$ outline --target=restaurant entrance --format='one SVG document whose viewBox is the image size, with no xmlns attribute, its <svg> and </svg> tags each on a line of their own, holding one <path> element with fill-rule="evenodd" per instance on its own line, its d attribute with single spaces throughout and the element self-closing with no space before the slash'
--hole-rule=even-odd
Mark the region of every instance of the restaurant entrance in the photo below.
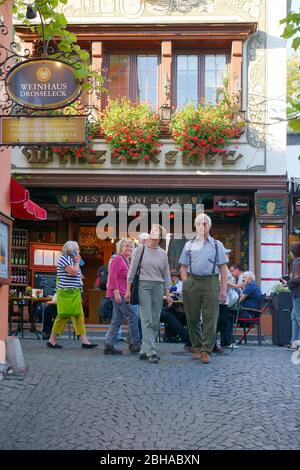
<svg viewBox="0 0 300 470">
<path fill-rule="evenodd" d="M 241 224 L 221 224 L 215 223 L 217 224 L 213 224 L 211 231 L 211 236 L 216 239 L 221 241 L 227 249 L 232 251 L 228 254 L 229 260 L 229 265 L 236 263 L 241 263 Z"/>
<path fill-rule="evenodd" d="M 102 265 L 107 265 L 112 255 L 115 251 L 115 240 L 102 240 L 97 237 L 96 230 L 96 223 L 93 225 L 87 225 L 73 224 L 74 236 L 73 238 L 78 241 L 82 258 L 85 264 L 82 268 L 83 278 L 83 305 L 86 322 L 94 324 L 99 323 L 98 308 L 102 299 L 105 295 L 105 291 L 96 288 L 95 283 L 98 270 Z"/>
<path fill-rule="evenodd" d="M 250 221 L 254 218 L 253 205 L 253 195 L 249 193 L 221 196 L 213 193 L 174 191 L 167 190 L 158 192 L 150 191 L 144 192 L 138 191 L 132 192 L 111 190 L 105 193 L 90 189 L 78 190 L 45 190 L 41 188 L 32 188 L 31 193 L 35 195 L 35 200 L 48 210 L 48 221 L 38 228 L 29 221 L 18 221 L 18 228 L 27 229 L 30 242 L 47 242 L 64 244 L 68 240 L 76 240 L 79 244 L 82 257 L 85 263 L 82 269 L 84 277 L 84 292 L 83 303 L 86 322 L 94 324 L 99 322 L 97 311 L 101 299 L 106 293 L 94 287 L 97 272 L 100 266 L 107 265 L 111 256 L 115 250 L 116 242 L 125 235 L 133 226 L 137 232 L 149 231 L 151 226 L 153 211 L 159 212 L 159 223 L 163 224 L 169 234 L 167 244 L 170 269 L 177 269 L 180 255 L 186 239 L 176 239 L 173 234 L 178 233 L 185 235 L 185 229 L 186 204 L 192 207 L 191 216 L 188 226 L 193 231 L 193 221 L 197 212 L 196 204 L 204 204 L 205 211 L 212 219 L 211 235 L 222 242 L 226 248 L 231 250 L 229 255 L 230 263 L 241 263 L 244 269 L 249 269 L 249 249 L 252 245 L 254 236 L 249 233 Z M 110 228 L 114 229 L 114 238 L 99 239 L 96 230 L 101 225 L 101 230 L 106 232 L 104 221 L 106 216 L 105 212 L 98 213 L 101 204 L 110 206 L 115 214 L 114 222 L 110 224 Z M 133 213 L 133 204 L 144 204 L 146 224 L 139 226 L 136 221 L 143 213 L 141 209 Z M 126 216 L 126 224 L 120 224 L 120 208 L 125 199 L 127 203 Z M 243 207 L 230 208 L 233 203 L 238 204 Z M 221 209 L 214 206 L 222 204 Z M 136 239 L 133 231 L 132 237 Z"/>
</svg>

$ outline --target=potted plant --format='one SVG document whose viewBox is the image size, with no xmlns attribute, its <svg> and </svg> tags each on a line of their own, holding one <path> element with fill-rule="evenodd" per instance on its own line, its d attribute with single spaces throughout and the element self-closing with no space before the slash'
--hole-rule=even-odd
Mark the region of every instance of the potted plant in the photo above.
<svg viewBox="0 0 300 470">
<path fill-rule="evenodd" d="M 157 155 L 160 151 L 161 144 L 159 141 L 160 122 L 159 117 L 146 103 L 133 103 L 129 100 L 124 98 L 109 101 L 108 105 L 102 114 L 101 127 L 106 139 L 109 144 L 113 162 L 118 163 L 125 161 L 129 163 L 135 163 L 143 159 L 147 164 L 150 160 L 156 163 L 158 162 Z"/>
<path fill-rule="evenodd" d="M 25 297 L 32 297 L 32 288 L 31 286 L 27 286 L 25 289 Z"/>
<path fill-rule="evenodd" d="M 240 134 L 240 130 L 236 126 L 234 122 L 231 109 L 227 104 L 223 103 L 213 106 L 202 101 L 196 106 L 191 103 L 186 104 L 183 109 L 177 111 L 171 120 L 170 128 L 172 136 L 182 153 L 183 161 L 197 163 L 215 156 L 219 156 L 222 158 L 227 155 L 228 147 L 237 142 L 236 140 Z"/>
</svg>

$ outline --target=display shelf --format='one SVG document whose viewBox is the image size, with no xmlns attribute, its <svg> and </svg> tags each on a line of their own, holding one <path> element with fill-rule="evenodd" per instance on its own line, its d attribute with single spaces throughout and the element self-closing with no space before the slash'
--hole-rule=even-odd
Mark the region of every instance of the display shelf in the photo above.
<svg viewBox="0 0 300 470">
<path fill-rule="evenodd" d="M 10 278 L 11 280 L 10 285 L 12 289 L 16 288 L 20 288 L 18 294 L 23 295 L 25 291 L 25 288 L 29 285 L 30 281 L 29 274 L 29 240 L 28 231 L 24 229 L 13 229 L 12 234 L 11 262 L 11 274 Z"/>
</svg>

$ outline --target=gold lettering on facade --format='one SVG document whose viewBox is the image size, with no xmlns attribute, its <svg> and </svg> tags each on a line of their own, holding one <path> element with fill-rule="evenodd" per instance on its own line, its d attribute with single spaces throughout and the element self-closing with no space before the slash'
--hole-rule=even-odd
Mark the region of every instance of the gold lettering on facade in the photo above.
<svg viewBox="0 0 300 470">
<path fill-rule="evenodd" d="M 53 152 L 51 148 L 42 148 L 40 154 L 40 163 L 48 163 L 53 161 Z"/>
<path fill-rule="evenodd" d="M 106 150 L 98 150 L 100 151 L 96 151 L 95 155 L 92 156 L 88 161 L 89 164 L 103 164 L 106 160 L 106 158 L 104 158 L 107 152 Z"/>
<path fill-rule="evenodd" d="M 69 153 L 62 155 L 58 155 L 53 153 L 52 147 L 23 147 L 22 152 L 27 159 L 28 163 L 33 164 L 47 164 L 54 161 L 54 154 L 58 158 L 59 164 L 64 165 L 69 164 L 74 165 L 78 164 L 83 165 L 92 165 L 108 163 L 106 158 L 107 150 L 98 150 L 96 153 L 89 157 L 82 157 L 78 158 L 74 155 Z M 213 165 L 220 161 L 224 165 L 233 165 L 242 158 L 245 156 L 237 150 L 230 150 L 222 157 L 216 154 L 206 158 L 202 161 L 194 162 L 181 160 L 181 157 L 178 151 L 169 151 L 164 154 L 166 166 L 176 164 L 179 157 L 183 166 L 196 166 Z M 111 157 L 111 164 L 120 163 L 123 161 L 119 158 Z M 151 158 L 151 162 L 156 165 L 161 162 L 156 156 Z M 131 164 L 140 162 L 139 158 L 131 160 L 127 159 L 126 163 Z M 149 166 L 149 161 L 145 162 L 145 166 Z"/>
<path fill-rule="evenodd" d="M 35 164 L 40 163 L 45 164 L 53 161 L 53 153 L 51 149 L 49 148 L 27 147 L 22 149 L 22 153 L 26 156 L 28 163 Z"/>
<path fill-rule="evenodd" d="M 168 165 L 175 165 L 176 163 L 176 156 L 178 155 L 178 151 L 168 151 L 165 155 L 165 164 Z"/>
<path fill-rule="evenodd" d="M 243 155 L 241 153 L 234 151 L 229 151 L 226 155 L 223 160 L 223 164 L 226 165 L 232 165 L 236 163 L 236 162 L 242 158 L 243 158 Z"/>
<path fill-rule="evenodd" d="M 206 158 L 205 159 L 205 163 L 208 165 L 212 165 L 216 163 L 218 159 L 219 158 L 220 158 L 219 156 L 215 154 L 215 155 L 210 156 Z"/>
</svg>

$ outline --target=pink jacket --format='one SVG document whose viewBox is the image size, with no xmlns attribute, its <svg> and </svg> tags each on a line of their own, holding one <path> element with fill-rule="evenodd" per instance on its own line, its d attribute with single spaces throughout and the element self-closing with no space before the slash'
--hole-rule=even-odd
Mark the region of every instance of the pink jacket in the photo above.
<svg viewBox="0 0 300 470">
<path fill-rule="evenodd" d="M 116 255 L 112 261 L 109 266 L 109 273 L 108 277 L 107 286 L 106 297 L 110 298 L 114 296 L 114 290 L 119 288 L 120 295 L 123 296 L 125 295 L 127 287 L 127 277 L 129 266 L 126 261 L 124 257 L 120 255 Z"/>
</svg>

